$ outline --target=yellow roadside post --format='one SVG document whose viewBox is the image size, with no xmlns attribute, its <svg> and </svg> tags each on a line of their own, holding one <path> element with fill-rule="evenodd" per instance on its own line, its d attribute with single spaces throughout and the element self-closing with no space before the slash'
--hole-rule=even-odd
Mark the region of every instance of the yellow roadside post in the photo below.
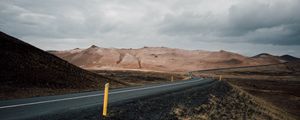
<svg viewBox="0 0 300 120">
<path fill-rule="evenodd" d="M 109 83 L 106 83 L 105 86 L 104 94 L 103 105 L 103 116 L 107 117 L 105 116 L 107 116 L 107 112 L 108 100 L 108 93 L 109 87 Z"/>
<path fill-rule="evenodd" d="M 219 76 L 219 81 L 223 80 L 222 79 L 222 75 Z"/>
<path fill-rule="evenodd" d="M 173 74 L 171 77 L 171 82 L 175 81 L 174 80 Z"/>
<path fill-rule="evenodd" d="M 189 72 L 189 79 L 192 79 L 192 72 Z"/>
</svg>

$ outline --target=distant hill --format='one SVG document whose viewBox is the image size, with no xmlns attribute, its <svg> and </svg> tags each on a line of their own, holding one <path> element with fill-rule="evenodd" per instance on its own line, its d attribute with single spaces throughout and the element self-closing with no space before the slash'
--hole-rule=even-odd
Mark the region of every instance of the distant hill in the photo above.
<svg viewBox="0 0 300 120">
<path fill-rule="evenodd" d="M 146 47 L 138 49 L 127 49 L 105 48 L 100 47 L 93 45 L 90 47 L 85 49 L 81 49 L 77 48 L 72 50 L 60 51 L 49 51 L 49 52 L 82 68 L 87 69 L 97 70 L 102 69 L 106 70 L 123 69 L 148 70 L 161 71 L 169 71 L 176 72 L 196 70 L 210 69 L 227 67 L 250 66 L 257 65 L 274 64 L 283 62 L 282 60 L 275 57 L 249 57 L 243 56 L 239 54 L 226 51 L 222 50 L 221 51 L 217 51 L 189 50 L 178 49 L 174 48 L 158 47 Z"/>
<path fill-rule="evenodd" d="M 276 62 L 280 61 L 278 62 L 287 62 L 281 59 L 277 56 L 272 55 L 267 53 L 262 53 L 260 54 L 259 54 L 255 56 L 251 57 L 252 58 L 258 60 L 262 60 L 266 62 L 270 62 L 271 63 Z"/>
<path fill-rule="evenodd" d="M 263 53 L 256 55 L 251 58 L 257 58 L 266 57 L 264 58 L 269 57 L 275 57 L 273 55 L 266 53 Z"/>
<path fill-rule="evenodd" d="M 7 98 L 16 98 L 49 94 L 53 94 L 58 91 L 59 92 L 64 92 L 67 90 L 74 91 L 82 89 L 86 90 L 99 89 L 99 85 L 101 88 L 107 79 L 107 78 L 88 71 L 84 70 L 61 59 L 49 53 L 39 49 L 16 38 L 10 36 L 0 31 L 0 69 L 1 67 L 0 76 L 0 99 Z M 118 85 L 118 83 L 111 82 L 116 85 Z"/>
<path fill-rule="evenodd" d="M 279 57 L 282 58 L 280 59 L 291 62 L 296 61 L 300 61 L 300 58 L 295 57 L 290 55 L 283 55 Z"/>
<path fill-rule="evenodd" d="M 259 59 L 263 59 L 271 61 L 277 61 L 279 60 L 285 62 L 291 62 L 300 61 L 300 59 L 296 57 L 289 55 L 276 56 L 266 53 L 263 53 L 259 54 L 255 56 L 251 57 L 254 58 Z"/>
</svg>

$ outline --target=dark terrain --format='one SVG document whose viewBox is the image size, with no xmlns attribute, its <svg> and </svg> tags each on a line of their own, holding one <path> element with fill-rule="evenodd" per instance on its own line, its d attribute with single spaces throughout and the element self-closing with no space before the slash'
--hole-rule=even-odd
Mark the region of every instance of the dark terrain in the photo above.
<svg viewBox="0 0 300 120">
<path fill-rule="evenodd" d="M 105 77 L 82 69 L 63 60 L 55 56 L 37 48 L 22 41 L 8 35 L 4 33 L 0 32 L 0 69 L 1 67 L 0 76 L 0 85 L 1 83 L 0 92 L 0 99 L 8 99 L 29 97 L 45 95 L 61 94 L 66 93 L 84 91 L 96 90 L 102 87 L 105 82 L 111 82 L 112 87 L 116 87 L 125 86 L 117 82 L 112 80 Z"/>
<path fill-rule="evenodd" d="M 296 116 L 300 117 L 300 75 L 300 64 L 297 59 L 296 62 L 292 61 L 287 63 L 274 65 L 256 67 L 242 68 L 225 69 L 217 70 L 212 70 L 195 72 L 196 75 L 204 77 L 213 77 L 217 79 L 221 74 L 223 79 L 239 87 L 249 93 L 260 98 L 261 98 L 275 106 L 276 106 Z"/>
</svg>

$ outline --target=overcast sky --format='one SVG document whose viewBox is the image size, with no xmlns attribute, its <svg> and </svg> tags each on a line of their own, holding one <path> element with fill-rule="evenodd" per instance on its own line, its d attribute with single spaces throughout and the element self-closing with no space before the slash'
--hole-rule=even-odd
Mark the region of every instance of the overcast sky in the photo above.
<svg viewBox="0 0 300 120">
<path fill-rule="evenodd" d="M 250 56 L 260 53 L 265 52 L 271 53 L 276 55 L 289 54 L 300 57 L 300 0 L 146 0 L 59 0 L 0 0 L 0 30 L 45 50 L 63 50 L 77 48 L 85 48 L 94 44 L 101 47 L 130 48 L 139 48 L 145 46 L 161 46 L 188 49 L 213 50 L 226 50 Z"/>
</svg>

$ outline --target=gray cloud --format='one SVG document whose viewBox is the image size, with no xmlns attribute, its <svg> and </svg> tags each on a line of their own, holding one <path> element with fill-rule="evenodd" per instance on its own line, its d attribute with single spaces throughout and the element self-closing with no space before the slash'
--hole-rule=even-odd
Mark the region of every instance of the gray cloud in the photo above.
<svg viewBox="0 0 300 120">
<path fill-rule="evenodd" d="M 300 11 L 299 4 L 300 6 L 300 1 L 295 0 L 293 1 L 285 1 L 265 2 L 265 3 L 254 1 L 246 2 L 232 6 L 229 10 L 229 21 L 227 31 L 223 33 L 227 36 L 240 36 L 249 42 L 256 43 L 286 45 L 300 44 L 299 38 L 300 30 L 299 32 L 300 18 L 300 14 L 297 12 Z"/>
<path fill-rule="evenodd" d="M 102 0 L 80 1 L 67 0 L 33 1 L 4 0 L 0 2 L 0 30 L 7 33 L 20 38 L 28 42 L 44 49 L 68 49 L 76 47 L 85 47 L 91 44 L 98 44 L 105 47 L 139 47 L 152 45 L 155 46 L 164 46 L 197 49 L 202 49 L 215 50 L 218 48 L 210 47 L 204 47 L 201 45 L 210 45 L 227 46 L 219 49 L 224 49 L 236 51 L 241 51 L 242 46 L 237 48 L 229 43 L 238 43 L 249 46 L 265 46 L 270 51 L 275 50 L 274 45 L 280 47 L 285 48 L 289 51 L 299 51 L 300 41 L 300 13 L 300 0 L 290 0 L 286 1 L 278 0 L 229 0 L 193 0 L 189 1 L 175 0 L 152 1 L 120 0 L 114 0 L 110 1 Z M 241 53 L 250 53 L 246 50 Z"/>
<path fill-rule="evenodd" d="M 261 44 L 288 45 L 300 45 L 299 35 L 300 15 L 297 11 L 300 11 L 300 1 L 295 0 L 287 1 L 276 1 L 260 2 L 253 0 L 255 1 L 244 1 L 236 3 L 225 9 L 222 15 L 215 13 L 211 11 L 201 14 L 194 11 L 192 12 L 185 12 L 175 15 L 166 15 L 164 20 L 161 24 L 161 32 L 170 35 L 187 35 L 191 37 L 191 39 L 200 40 L 204 39 L 209 40 L 217 40 L 223 42 L 233 41 L 236 42 L 245 42 Z"/>
</svg>

